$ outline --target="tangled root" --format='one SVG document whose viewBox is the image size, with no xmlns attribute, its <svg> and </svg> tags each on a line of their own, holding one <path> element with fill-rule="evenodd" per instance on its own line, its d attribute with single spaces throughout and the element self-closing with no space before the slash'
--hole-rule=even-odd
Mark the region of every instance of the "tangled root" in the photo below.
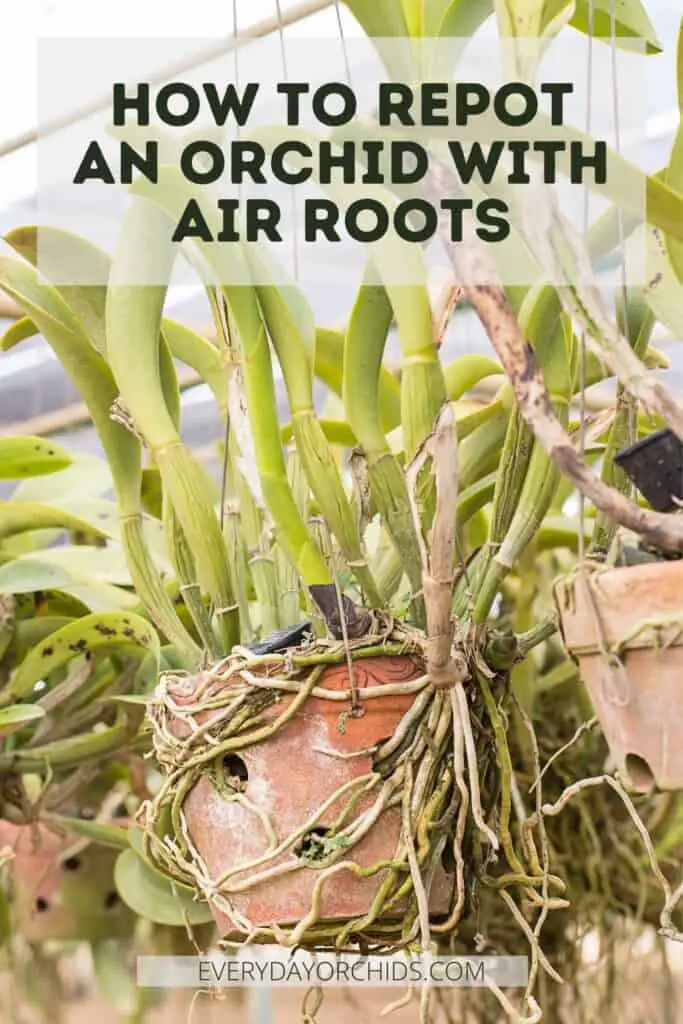
<svg viewBox="0 0 683 1024">
<path fill-rule="evenodd" d="M 371 771 L 339 789 L 290 835 L 279 836 L 265 811 L 215 770 L 225 757 L 272 738 L 314 697 L 348 703 L 358 699 L 351 672 L 349 692 L 332 692 L 320 684 L 325 667 L 363 658 L 408 654 L 424 658 L 422 636 L 394 623 L 381 634 L 344 645 L 319 640 L 277 655 L 256 656 L 243 648 L 199 677 L 163 676 L 150 712 L 157 758 L 167 774 L 157 795 L 143 807 L 144 849 L 152 864 L 169 878 L 189 886 L 240 925 L 236 943 L 271 942 L 317 950 L 379 952 L 406 949 L 456 953 L 526 953 L 530 959 L 530 978 L 518 1009 L 508 993 L 493 991 L 507 1019 L 530 1022 L 541 1019 L 536 995 L 578 972 L 579 935 L 595 925 L 605 932 L 612 918 L 658 919 L 664 935 L 678 937 L 672 919 L 680 893 L 672 888 L 643 818 L 672 816 L 652 797 L 632 801 L 615 778 L 604 772 L 605 743 L 595 729 L 576 727 L 555 708 L 533 726 L 511 696 L 507 674 L 489 669 L 481 657 L 471 659 L 472 680 L 446 691 L 433 687 L 427 678 L 362 690 L 362 704 L 390 693 L 411 695 L 412 703 L 392 737 L 363 752 L 371 756 Z M 212 779 L 226 800 L 238 800 L 255 815 L 271 841 L 265 853 L 214 878 L 193 841 L 184 812 L 184 801 L 201 776 L 213 772 Z M 293 927 L 257 925 L 235 907 L 235 896 L 282 874 L 315 871 L 316 879 L 309 911 Z M 363 917 L 329 920 L 321 915 L 322 888 L 341 871 L 378 879 L 374 898 Z M 389 807 L 401 813 L 400 835 L 391 858 L 363 868 L 352 859 L 353 850 Z M 451 861 L 454 881 L 451 908 L 446 919 L 430 918 L 430 892 L 444 855 Z M 331 806 L 342 808 L 313 860 L 294 855 L 304 835 L 313 832 Z M 178 684 L 185 685 L 188 702 L 177 703 Z"/>
</svg>

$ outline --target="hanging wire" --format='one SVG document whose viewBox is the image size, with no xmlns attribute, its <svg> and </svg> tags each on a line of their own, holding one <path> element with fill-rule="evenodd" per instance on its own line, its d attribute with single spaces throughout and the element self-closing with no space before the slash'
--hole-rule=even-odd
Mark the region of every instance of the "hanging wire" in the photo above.
<svg viewBox="0 0 683 1024">
<path fill-rule="evenodd" d="M 343 23 L 340 0 L 334 0 L 334 4 L 338 29 L 339 34 L 342 46 L 347 84 L 351 85 L 351 72 L 346 39 Z"/>
<path fill-rule="evenodd" d="M 615 133 L 615 147 L 617 154 L 621 155 L 621 143 L 619 99 L 618 88 L 618 68 L 616 38 L 616 0 L 610 0 L 610 33 L 611 55 L 612 105 Z M 622 306 L 624 313 L 624 331 L 627 341 L 631 344 L 636 339 L 631 339 L 627 311 L 627 280 L 625 246 L 625 238 L 622 207 L 618 205 L 617 212 L 618 234 L 620 257 L 620 269 L 621 279 L 620 283 Z M 629 440 L 631 445 L 635 443 L 636 433 L 637 401 L 629 398 Z M 631 494 L 635 493 L 634 487 Z"/>
<path fill-rule="evenodd" d="M 296 190 L 296 186 L 291 186 L 291 202 L 293 225 L 292 223 L 293 241 L 293 263 L 295 280 L 298 282 L 299 278 L 298 223 L 298 208 Z M 281 6 L 281 0 L 275 0 L 282 64 L 285 81 L 289 82 L 288 66 Z"/>
<path fill-rule="evenodd" d="M 580 340 L 579 363 L 580 424 L 579 431 L 579 439 L 581 454 L 585 458 L 586 425 L 586 332 L 585 326 L 581 331 Z M 594 0 L 589 0 L 588 21 L 587 89 L 586 110 L 586 135 L 590 136 L 592 123 L 591 106 L 593 88 L 593 56 L 595 17 Z M 578 546 L 579 562 L 583 562 L 585 558 L 585 537 L 584 532 L 585 510 L 585 495 L 579 490 L 579 519 Z M 588 235 L 590 215 L 590 194 L 586 187 L 584 195 L 584 237 Z"/>
<path fill-rule="evenodd" d="M 224 444 L 221 480 L 220 507 L 220 521 L 221 531 L 223 531 L 225 522 L 230 435 L 230 416 L 227 412 L 223 443 Z M 240 85 L 239 48 L 237 44 L 238 36 L 237 0 L 232 0 L 232 28 L 234 45 L 233 56 L 235 87 L 238 94 Z M 233 351 L 230 318 L 224 296 L 218 287 L 216 293 L 216 301 L 222 326 L 230 345 L 230 350 Z M 238 183 L 238 197 L 240 209 L 242 202 L 242 184 Z M 238 139 L 241 133 L 240 125 L 236 128 Z"/>
</svg>

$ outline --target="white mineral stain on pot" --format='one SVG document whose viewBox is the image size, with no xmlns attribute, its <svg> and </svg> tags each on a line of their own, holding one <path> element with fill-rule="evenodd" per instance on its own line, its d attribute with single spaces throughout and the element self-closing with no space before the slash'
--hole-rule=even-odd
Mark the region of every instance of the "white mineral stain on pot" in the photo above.
<svg viewBox="0 0 683 1024">
<path fill-rule="evenodd" d="M 252 773 L 252 765 L 250 764 L 250 772 L 245 794 L 250 801 L 267 813 L 271 813 L 274 808 L 274 803 L 271 786 L 268 777 L 264 774 L 257 772 Z"/>
</svg>

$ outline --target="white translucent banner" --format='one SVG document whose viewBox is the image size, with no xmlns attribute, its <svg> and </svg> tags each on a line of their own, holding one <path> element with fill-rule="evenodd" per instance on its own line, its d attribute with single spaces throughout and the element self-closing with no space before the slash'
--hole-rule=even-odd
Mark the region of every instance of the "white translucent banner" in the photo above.
<svg viewBox="0 0 683 1024">
<path fill-rule="evenodd" d="M 570 30 L 540 48 L 536 39 L 504 44 L 490 33 L 470 39 L 279 39 L 276 34 L 216 57 L 217 42 L 195 41 L 196 67 L 188 59 L 188 44 L 165 40 L 46 40 L 40 58 L 40 119 L 47 129 L 39 145 L 39 220 L 41 225 L 79 234 L 111 255 L 132 193 L 167 213 L 163 240 L 181 252 L 200 254 L 201 274 L 213 284 L 285 284 L 295 276 L 310 284 L 358 280 L 369 256 L 386 284 L 421 284 L 428 267 L 448 264 L 446 248 L 471 237 L 484 255 L 483 279 L 525 285 L 543 276 L 554 284 L 579 284 L 610 268 L 591 264 L 590 225 L 614 204 L 621 210 L 620 238 L 626 240 L 645 217 L 646 181 L 638 159 L 644 138 L 644 58 L 635 45 L 615 53 Z M 56 233 L 43 231 L 38 238 L 38 266 L 56 283 L 102 284 L 107 261 L 65 259 Z M 166 261 L 134 260 L 117 283 L 159 284 L 166 278 Z M 611 267 L 615 283 L 644 281 L 643 247 L 633 244 L 626 247 L 625 266 Z M 60 113 L 109 96 L 105 110 L 55 131 Z"/>
<path fill-rule="evenodd" d="M 389 957 L 318 954 L 314 956 L 303 951 L 270 951 L 261 953 L 251 950 L 232 956 L 140 956 L 137 961 L 137 983 L 142 988 L 211 988 L 264 986 L 269 987 L 351 986 L 370 985 L 379 987 L 429 984 L 438 987 L 485 988 L 494 985 L 501 989 L 525 987 L 528 979 L 528 958 L 521 956 L 479 956 L 465 957 L 393 956 Z"/>
</svg>

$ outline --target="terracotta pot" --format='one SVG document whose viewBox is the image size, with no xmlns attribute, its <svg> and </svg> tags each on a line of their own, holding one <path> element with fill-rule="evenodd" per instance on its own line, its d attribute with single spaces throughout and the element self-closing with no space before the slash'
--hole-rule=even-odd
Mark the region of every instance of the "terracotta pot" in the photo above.
<svg viewBox="0 0 683 1024">
<path fill-rule="evenodd" d="M 664 790 L 683 789 L 683 561 L 649 563 L 578 576 L 558 582 L 555 591 L 566 649 L 577 661 L 611 751 L 621 773 L 636 792 L 647 792 L 655 785 Z M 610 657 L 605 651 L 618 652 Z"/>
<path fill-rule="evenodd" d="M 341 713 L 350 709 L 348 703 L 310 697 L 302 709 L 268 741 L 242 751 L 226 769 L 245 779 L 245 796 L 267 813 L 279 842 L 300 828 L 340 786 L 371 771 L 370 756 L 342 758 L 323 753 L 326 749 L 342 755 L 363 750 L 391 736 L 414 699 L 410 694 L 367 699 L 362 717 L 347 717 L 342 732 L 339 726 Z M 190 834 L 213 879 L 262 855 L 268 848 L 267 836 L 257 817 L 240 803 L 224 800 L 208 776 L 202 776 L 186 799 L 184 807 Z M 258 926 L 287 925 L 300 921 L 309 910 L 318 873 L 314 866 L 282 876 L 231 897 L 236 910 Z M 323 889 L 321 900 L 322 917 L 326 920 L 344 920 L 363 915 L 368 909 L 385 873 L 358 880 L 351 872 L 339 872 Z M 384 812 L 370 832 L 348 852 L 348 858 L 366 867 L 394 855 L 400 832 L 400 810 L 392 808 Z M 412 680 L 423 674 L 425 668 L 413 657 L 380 657 L 355 661 L 355 674 L 361 697 L 364 688 Z M 431 911 L 436 917 L 448 915 L 454 879 L 440 868 L 431 890 Z M 350 685 L 346 665 L 326 669 L 318 685 L 333 690 L 347 690 Z M 240 931 L 230 917 L 214 907 L 214 916 L 222 936 Z M 343 799 L 334 803 L 322 818 L 321 827 L 330 827 L 343 807 Z M 280 716 L 291 698 L 289 694 L 268 710 L 268 718 Z M 178 704 L 192 700 L 185 681 L 173 695 Z M 372 796 L 359 803 L 358 811 L 372 805 Z M 291 859 L 290 851 L 272 863 L 283 863 Z M 396 915 L 400 917 L 404 905 L 396 905 Z M 202 722 L 214 711 L 197 716 Z"/>
<path fill-rule="evenodd" d="M 16 854 L 9 867 L 10 891 L 16 928 L 28 942 L 86 940 L 121 937 L 131 934 L 136 918 L 120 899 L 114 885 L 113 870 L 118 850 L 92 844 L 63 861 L 61 856 L 78 842 L 72 834 L 62 838 L 42 825 L 21 827 L 2 821 L 0 825 L 0 847 L 8 845 Z"/>
</svg>

